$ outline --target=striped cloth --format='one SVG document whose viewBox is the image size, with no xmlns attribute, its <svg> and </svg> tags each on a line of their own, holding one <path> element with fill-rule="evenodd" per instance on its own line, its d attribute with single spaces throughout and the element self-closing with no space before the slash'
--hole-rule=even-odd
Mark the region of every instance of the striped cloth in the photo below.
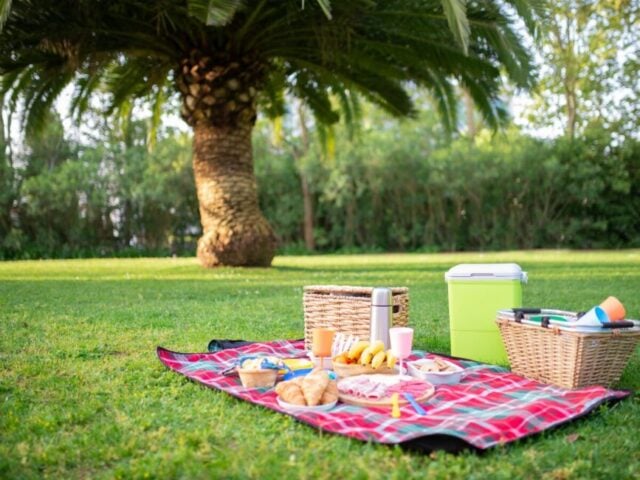
<svg viewBox="0 0 640 480">
<path fill-rule="evenodd" d="M 466 372 L 460 384 L 437 386 L 435 395 L 421 405 L 427 410 L 427 416 L 418 416 L 410 405 L 401 407 L 401 419 L 391 419 L 389 408 L 366 408 L 347 405 L 340 403 L 329 412 L 298 413 L 292 414 L 284 411 L 278 404 L 273 389 L 244 389 L 237 377 L 224 376 L 220 373 L 231 366 L 239 355 L 254 354 L 267 354 L 287 358 L 305 355 L 304 342 L 300 340 L 257 343 L 212 353 L 179 353 L 158 347 L 157 352 L 160 361 L 170 369 L 206 386 L 224 391 L 236 397 L 294 417 L 299 420 L 321 430 L 361 440 L 389 444 L 402 444 L 430 450 L 439 449 L 458 450 L 469 446 L 482 449 L 511 442 L 568 422 L 589 413 L 604 402 L 619 400 L 629 395 L 629 391 L 616 391 L 597 386 L 571 390 L 542 384 L 511 373 L 504 368 L 443 357 L 465 368 Z M 411 360 L 422 358 L 436 358 L 434 354 L 414 350 Z"/>
</svg>

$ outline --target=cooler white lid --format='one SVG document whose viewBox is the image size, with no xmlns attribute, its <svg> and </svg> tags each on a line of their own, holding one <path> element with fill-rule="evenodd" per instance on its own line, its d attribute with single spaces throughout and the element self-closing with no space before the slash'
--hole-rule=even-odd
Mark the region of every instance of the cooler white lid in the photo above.
<svg viewBox="0 0 640 480">
<path fill-rule="evenodd" d="M 495 264 L 459 264 L 449 269 L 445 274 L 445 280 L 448 281 L 457 279 L 462 280 L 490 281 L 493 280 L 518 280 L 525 283 L 527 282 L 527 273 L 523 272 L 520 266 L 514 263 L 497 263 Z"/>
</svg>

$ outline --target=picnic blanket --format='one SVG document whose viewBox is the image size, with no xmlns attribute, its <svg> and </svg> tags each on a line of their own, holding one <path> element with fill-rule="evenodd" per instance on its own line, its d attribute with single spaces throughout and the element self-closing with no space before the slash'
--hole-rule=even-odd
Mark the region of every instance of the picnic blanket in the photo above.
<svg viewBox="0 0 640 480">
<path fill-rule="evenodd" d="M 390 408 L 368 408 L 339 404 L 329 412 L 288 413 L 279 406 L 273 389 L 244 389 L 238 377 L 224 376 L 220 373 L 230 367 L 238 356 L 248 354 L 268 354 L 287 358 L 305 355 L 304 341 L 283 341 L 255 343 L 210 353 L 179 353 L 158 347 L 157 352 L 160 361 L 170 369 L 208 387 L 221 390 L 236 397 L 294 417 L 298 420 L 321 430 L 365 441 L 393 444 L 430 451 L 439 449 L 455 451 L 471 447 L 481 450 L 520 439 L 566 423 L 588 414 L 604 402 L 614 402 L 628 396 L 631 392 L 610 390 L 599 386 L 570 390 L 543 384 L 516 375 L 501 367 L 441 356 L 467 369 L 460 384 L 437 386 L 435 395 L 423 404 L 427 412 L 427 416 L 419 416 L 409 404 L 401 408 L 401 419 L 390 418 Z M 415 350 L 410 360 L 422 358 L 434 358 L 438 356 Z"/>
</svg>

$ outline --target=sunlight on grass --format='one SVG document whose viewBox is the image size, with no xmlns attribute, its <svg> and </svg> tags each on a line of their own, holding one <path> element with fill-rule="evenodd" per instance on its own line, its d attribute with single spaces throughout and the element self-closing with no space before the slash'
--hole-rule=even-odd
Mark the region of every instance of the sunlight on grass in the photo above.
<svg viewBox="0 0 640 480">
<path fill-rule="evenodd" d="M 456 456 L 440 453 L 428 456 L 323 434 L 290 419 L 193 384 L 163 368 L 154 355 L 157 344 L 180 351 L 204 351 L 211 337 L 263 340 L 303 336 L 302 287 L 311 284 L 401 285 L 410 287 L 410 322 L 416 329 L 416 348 L 445 352 L 449 350 L 447 296 L 443 273 L 452 265 L 464 262 L 518 262 L 530 275 L 524 291 L 525 304 L 584 309 L 612 293 L 621 298 L 631 316 L 640 317 L 640 254 L 639 250 L 608 252 L 535 251 L 476 254 L 407 254 L 277 257 L 272 268 L 202 270 L 194 259 L 103 259 L 0 263 L 0 401 L 0 478 L 80 477 L 223 478 L 251 477 L 274 478 L 285 470 L 289 477 L 324 478 L 506 478 L 521 477 L 632 478 L 640 475 L 637 453 L 637 433 L 640 429 L 640 403 L 634 398 L 553 432 L 478 456 L 470 454 Z M 619 384 L 621 388 L 640 389 L 640 356 L 637 352 Z M 572 432 L 580 435 L 575 443 L 565 440 Z M 622 451 L 629 461 L 619 462 Z"/>
</svg>

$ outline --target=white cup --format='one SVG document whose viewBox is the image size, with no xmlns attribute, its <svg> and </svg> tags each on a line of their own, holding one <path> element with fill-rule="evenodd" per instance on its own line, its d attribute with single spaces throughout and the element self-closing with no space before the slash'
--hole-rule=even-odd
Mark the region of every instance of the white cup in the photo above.
<svg viewBox="0 0 640 480">
<path fill-rule="evenodd" d="M 587 312 L 576 321 L 575 320 L 574 325 L 580 326 L 591 327 L 601 327 L 603 323 L 610 322 L 609 318 L 605 310 L 601 306 L 596 306 Z"/>
</svg>

